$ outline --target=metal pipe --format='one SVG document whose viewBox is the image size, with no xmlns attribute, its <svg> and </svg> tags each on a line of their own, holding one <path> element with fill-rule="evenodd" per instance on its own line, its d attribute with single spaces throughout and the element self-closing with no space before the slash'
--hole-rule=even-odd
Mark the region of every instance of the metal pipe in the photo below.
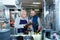
<svg viewBox="0 0 60 40">
<path fill-rule="evenodd" d="M 60 0 L 55 0 L 55 21 L 56 27 L 56 31 L 60 31 Z"/>
</svg>

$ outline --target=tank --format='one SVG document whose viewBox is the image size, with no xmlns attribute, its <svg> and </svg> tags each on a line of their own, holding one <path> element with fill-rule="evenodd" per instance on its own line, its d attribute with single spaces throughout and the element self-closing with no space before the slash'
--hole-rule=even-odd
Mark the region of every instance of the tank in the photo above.
<svg viewBox="0 0 60 40">
<path fill-rule="evenodd" d="M 3 29 L 1 30 L 0 31 L 0 40 L 10 40 L 10 29 Z"/>
</svg>

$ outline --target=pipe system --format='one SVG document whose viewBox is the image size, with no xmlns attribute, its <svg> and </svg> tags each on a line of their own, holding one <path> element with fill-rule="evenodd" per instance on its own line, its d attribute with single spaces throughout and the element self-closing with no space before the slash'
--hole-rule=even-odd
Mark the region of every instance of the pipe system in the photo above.
<svg viewBox="0 0 60 40">
<path fill-rule="evenodd" d="M 56 27 L 56 31 L 60 31 L 60 0 L 55 0 L 55 21 Z"/>
</svg>

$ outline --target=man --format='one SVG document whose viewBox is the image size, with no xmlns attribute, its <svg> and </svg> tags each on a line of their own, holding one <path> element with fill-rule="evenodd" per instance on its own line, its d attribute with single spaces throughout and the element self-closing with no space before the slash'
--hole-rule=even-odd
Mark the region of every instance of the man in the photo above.
<svg viewBox="0 0 60 40">
<path fill-rule="evenodd" d="M 14 25 L 15 27 L 18 31 L 18 33 L 22 32 L 23 34 L 25 30 L 24 27 L 27 23 L 28 21 L 27 14 L 28 13 L 24 10 L 21 11 L 21 16 L 16 18 L 15 21 Z"/>
<path fill-rule="evenodd" d="M 36 31 L 40 30 L 41 24 L 40 19 L 36 14 L 35 10 L 33 9 L 31 9 L 31 11 L 30 18 L 33 24 L 33 25 L 34 32 L 38 32 Z"/>
</svg>

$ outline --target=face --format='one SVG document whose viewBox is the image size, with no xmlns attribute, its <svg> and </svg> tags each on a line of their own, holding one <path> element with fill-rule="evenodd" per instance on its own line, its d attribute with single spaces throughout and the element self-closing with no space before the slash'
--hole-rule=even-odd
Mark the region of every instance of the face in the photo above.
<svg viewBox="0 0 60 40">
<path fill-rule="evenodd" d="M 27 15 L 26 11 L 22 11 L 21 17 L 25 18 Z"/>
<path fill-rule="evenodd" d="M 35 11 L 31 10 L 31 14 L 29 15 L 34 16 L 36 14 Z"/>
</svg>

